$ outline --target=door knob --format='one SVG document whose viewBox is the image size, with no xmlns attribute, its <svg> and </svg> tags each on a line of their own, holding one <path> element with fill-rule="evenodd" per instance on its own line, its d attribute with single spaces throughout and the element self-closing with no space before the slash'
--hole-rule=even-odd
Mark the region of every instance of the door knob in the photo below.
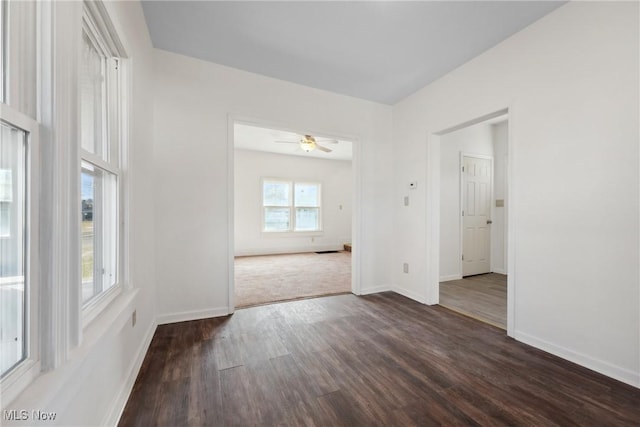
<svg viewBox="0 0 640 427">
<path fill-rule="evenodd" d="M 492 220 L 488 220 L 487 219 L 486 224 L 492 224 Z"/>
</svg>

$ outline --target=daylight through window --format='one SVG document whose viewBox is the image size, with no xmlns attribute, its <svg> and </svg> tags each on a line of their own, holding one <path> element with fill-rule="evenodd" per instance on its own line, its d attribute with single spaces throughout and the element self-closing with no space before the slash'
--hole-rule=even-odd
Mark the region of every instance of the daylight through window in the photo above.
<svg viewBox="0 0 640 427">
<path fill-rule="evenodd" d="M 119 60 L 115 52 L 110 49 L 109 36 L 99 31 L 90 13 L 85 11 L 82 36 L 82 51 L 80 69 L 80 107 L 81 173 L 80 177 L 81 199 L 81 240 L 82 302 L 86 306 L 117 284 L 119 271 L 118 259 L 119 255 L 119 185 L 121 177 L 120 154 L 120 89 Z"/>
<path fill-rule="evenodd" d="M 28 281 L 26 275 L 27 238 L 26 233 L 26 155 L 27 133 L 9 124 L 0 122 L 0 340 L 0 368 L 3 376 L 27 357 L 27 303 Z"/>
<path fill-rule="evenodd" d="M 321 231 L 321 185 L 317 183 L 308 183 L 279 180 L 263 180 L 263 232 L 281 232 L 294 231 L 298 232 Z"/>
</svg>

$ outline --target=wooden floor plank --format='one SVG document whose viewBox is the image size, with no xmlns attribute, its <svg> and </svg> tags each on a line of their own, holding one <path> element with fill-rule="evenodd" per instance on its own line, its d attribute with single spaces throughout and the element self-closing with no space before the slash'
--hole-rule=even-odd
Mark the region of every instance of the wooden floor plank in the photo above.
<svg viewBox="0 0 640 427">
<path fill-rule="evenodd" d="M 507 276 L 496 273 L 488 273 L 440 283 L 440 305 L 466 315 L 485 322 L 505 330 L 507 326 Z"/>
<path fill-rule="evenodd" d="M 364 297 L 344 295 L 249 308 L 226 318 L 209 319 L 159 326 L 153 339 L 120 422 L 120 426 L 178 425 L 215 426 L 280 425 L 284 426 L 455 425 L 536 426 L 561 425 L 640 426 L 640 390 L 616 381 L 511 339 L 501 330 L 438 306 L 427 306 L 389 292 Z"/>
</svg>

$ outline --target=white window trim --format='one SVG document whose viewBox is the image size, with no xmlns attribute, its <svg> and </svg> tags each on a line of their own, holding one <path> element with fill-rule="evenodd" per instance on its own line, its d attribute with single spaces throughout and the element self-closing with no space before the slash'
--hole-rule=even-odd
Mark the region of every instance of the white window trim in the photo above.
<svg viewBox="0 0 640 427">
<path fill-rule="evenodd" d="M 37 37 L 36 28 L 32 27 L 37 23 L 32 19 L 36 16 L 39 2 L 12 0 L 5 6 L 4 15 L 5 23 L 3 27 L 6 32 L 4 64 L 5 69 L 3 95 L 5 104 L 33 118 L 37 117 L 37 70 L 35 66 L 35 60 L 37 53 Z"/>
<path fill-rule="evenodd" d="M 308 180 L 298 181 L 291 179 L 262 177 L 260 192 L 261 196 L 260 200 L 261 220 L 261 232 L 264 237 L 321 237 L 323 234 L 323 198 L 322 183 Z M 265 182 L 281 183 L 289 185 L 289 206 L 264 205 L 264 186 Z M 270 207 L 277 208 L 289 208 L 289 220 L 290 228 L 287 230 L 265 230 L 265 209 Z M 318 186 L 319 192 L 319 206 L 295 206 L 295 184 L 312 185 Z M 296 208 L 318 208 L 318 230 L 296 230 L 296 217 L 295 212 Z"/>
<path fill-rule="evenodd" d="M 26 236 L 25 291 L 27 295 L 27 301 L 25 313 L 27 337 L 26 342 L 26 357 L 10 371 L 0 382 L 3 400 L 11 401 L 40 373 L 39 332 L 39 303 L 40 287 L 39 264 L 39 192 L 40 172 L 39 153 L 39 124 L 33 119 L 4 104 L 0 104 L 0 119 L 6 123 L 27 132 L 26 151 Z"/>
<path fill-rule="evenodd" d="M 119 124 L 115 129 L 110 125 L 106 132 L 110 134 L 117 129 L 117 144 L 109 144 L 109 162 L 101 157 L 82 148 L 78 141 L 78 171 L 83 160 L 117 176 L 117 251 L 116 268 L 117 274 L 116 283 L 108 289 L 97 295 L 84 304 L 80 303 L 82 328 L 85 328 L 101 314 L 126 289 L 130 287 L 128 279 L 129 275 L 128 254 L 129 239 L 128 224 L 128 198 L 129 190 L 126 170 L 128 159 L 129 120 L 130 84 L 130 64 L 127 58 L 126 51 L 104 5 L 100 2 L 83 2 L 82 28 L 87 29 L 89 35 L 106 57 L 113 57 L 116 53 L 118 63 L 117 84 L 116 88 L 111 87 L 105 95 L 109 99 L 113 99 L 114 95 L 118 95 L 119 107 L 116 119 Z M 81 194 L 78 192 L 78 210 L 81 205 Z M 81 267 L 80 257 L 76 260 L 79 271 Z M 81 286 L 76 286 L 77 292 L 81 294 Z M 108 110 L 106 114 L 111 115 L 114 111 Z"/>
<path fill-rule="evenodd" d="M 2 43 L 0 56 L 0 103 L 6 103 L 6 87 L 7 81 L 5 71 L 6 54 L 7 44 L 7 29 L 8 25 L 7 10 L 8 2 L 4 1 L 0 1 L 0 26 L 1 30 L 0 39 L 0 43 Z"/>
</svg>

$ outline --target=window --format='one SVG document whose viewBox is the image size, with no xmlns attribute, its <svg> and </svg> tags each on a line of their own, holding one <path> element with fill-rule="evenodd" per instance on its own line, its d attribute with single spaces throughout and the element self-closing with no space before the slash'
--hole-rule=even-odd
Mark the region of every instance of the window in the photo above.
<svg viewBox="0 0 640 427">
<path fill-rule="evenodd" d="M 30 43 L 35 39 L 35 10 L 32 4 L 3 0 L 0 5 L 0 271 L 0 387 L 4 399 L 14 394 L 19 379 L 34 376 L 39 372 L 38 357 L 38 268 L 38 184 L 39 176 L 38 153 L 38 123 L 29 115 L 36 116 L 28 106 L 35 105 L 29 89 L 33 82 L 29 78 L 36 59 L 34 44 Z M 8 25 L 19 21 L 20 25 Z M 21 50 L 15 52 L 19 44 Z"/>
<path fill-rule="evenodd" d="M 91 11 L 85 6 L 81 41 L 82 47 L 80 62 L 80 141 L 81 163 L 80 167 L 81 251 L 81 290 L 83 307 L 88 310 L 97 305 L 109 291 L 117 289 L 120 282 L 121 231 L 120 226 L 121 210 L 121 121 L 120 60 L 115 42 L 109 32 L 100 30 Z"/>
<path fill-rule="evenodd" d="M 320 184 L 308 184 L 294 183 L 295 226 L 295 231 L 316 231 L 320 230 Z"/>
<path fill-rule="evenodd" d="M 263 231 L 268 232 L 308 232 L 321 230 L 321 185 L 317 183 L 302 183 L 280 180 L 265 180 L 263 182 Z"/>
<path fill-rule="evenodd" d="M 27 173 L 26 162 L 27 132 L 7 123 L 0 123 L 0 206 L 1 210 L 0 239 L 0 314 L 1 337 L 0 366 L 3 375 L 27 357 L 26 339 L 27 313 L 27 301 L 28 283 L 26 275 L 26 259 L 27 237 L 25 229 L 26 218 L 26 185 Z M 9 220 L 15 217 L 14 224 Z"/>
</svg>

